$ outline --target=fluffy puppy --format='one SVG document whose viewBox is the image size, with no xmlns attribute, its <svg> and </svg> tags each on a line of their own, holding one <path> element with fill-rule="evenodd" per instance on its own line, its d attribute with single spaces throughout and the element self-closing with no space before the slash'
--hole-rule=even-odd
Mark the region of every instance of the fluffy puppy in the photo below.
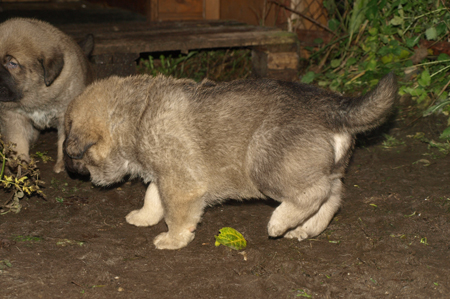
<svg viewBox="0 0 450 299">
<path fill-rule="evenodd" d="M 190 80 L 159 76 L 155 78 L 143 75 L 124 78 L 113 77 L 93 84 L 69 105 L 65 119 L 66 139 L 64 143 L 65 161 L 68 169 L 90 175 L 93 183 L 104 186 L 123 180 L 123 176 L 139 177 L 150 183 L 146 193 L 143 207 L 125 216 L 128 223 L 138 226 L 152 226 L 164 219 L 169 230 L 157 236 L 153 242 L 158 249 L 176 249 L 184 247 L 193 240 L 195 230 L 205 207 L 228 199 L 271 198 L 281 203 L 274 211 L 268 224 L 268 234 L 272 237 L 282 236 L 301 240 L 320 234 L 327 226 L 340 205 L 342 186 L 341 180 L 353 146 L 355 134 L 372 129 L 385 120 L 395 103 L 397 92 L 396 82 L 393 73 L 383 78 L 374 90 L 361 97 L 346 97 L 308 85 L 264 79 L 234 81 L 226 83 L 203 82 L 198 84 Z"/>
<path fill-rule="evenodd" d="M 93 39 L 90 35 L 85 43 L 85 53 L 74 40 L 48 23 L 33 19 L 14 18 L 0 24 L 0 57 L 1 61 L 0 70 L 0 133 L 6 140 L 16 144 L 15 150 L 20 159 L 29 161 L 29 147 L 37 138 L 40 130 L 50 127 L 57 128 L 58 132 L 58 157 L 53 171 L 59 172 L 65 168 L 62 158 L 62 144 L 64 140 L 64 114 L 69 102 L 83 91 L 86 85 L 92 81 L 94 76 L 90 65 L 85 54 L 91 52 L 93 47 Z"/>
</svg>

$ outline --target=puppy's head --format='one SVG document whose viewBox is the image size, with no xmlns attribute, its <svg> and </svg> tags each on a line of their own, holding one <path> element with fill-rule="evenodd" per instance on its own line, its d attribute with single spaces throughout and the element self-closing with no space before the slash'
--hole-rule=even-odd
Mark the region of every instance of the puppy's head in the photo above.
<svg viewBox="0 0 450 299">
<path fill-rule="evenodd" d="M 31 19 L 22 19 L 21 18 L 8 20 L 0 25 L 0 102 L 18 102 L 28 93 L 39 93 L 52 85 L 58 77 L 63 69 L 64 65 L 64 54 L 57 41 L 62 33 L 52 26 L 46 23 Z"/>
<path fill-rule="evenodd" d="M 65 140 L 63 146 L 65 165 L 68 171 L 75 172 L 85 175 L 90 175 L 91 179 L 95 184 L 102 185 L 109 185 L 120 181 L 126 174 L 126 162 L 120 155 L 120 151 L 117 147 L 110 128 L 111 121 L 109 109 L 111 92 L 110 92 L 111 86 L 105 85 L 100 81 L 87 87 L 85 91 L 70 103 L 65 115 Z"/>
</svg>

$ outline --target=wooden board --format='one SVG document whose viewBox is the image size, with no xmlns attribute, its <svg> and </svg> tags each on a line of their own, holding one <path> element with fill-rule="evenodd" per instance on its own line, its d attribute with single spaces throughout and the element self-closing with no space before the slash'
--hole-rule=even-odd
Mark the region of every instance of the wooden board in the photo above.
<svg viewBox="0 0 450 299">
<path fill-rule="evenodd" d="M 204 5 L 203 0 L 182 0 L 184 1 L 176 0 L 151 0 L 152 2 L 156 2 L 156 4 L 152 4 L 152 7 L 156 7 L 158 15 L 156 20 L 163 20 L 202 19 L 204 18 L 203 13 L 203 7 Z"/>
<path fill-rule="evenodd" d="M 61 29 L 76 39 L 80 39 L 88 33 L 92 33 L 95 38 L 95 44 L 94 55 L 110 53 L 132 53 L 174 51 L 180 50 L 184 52 L 195 49 L 239 47 L 245 47 L 296 43 L 297 39 L 296 35 L 276 28 L 246 25 L 242 23 L 231 21 L 176 21 L 172 22 L 147 22 L 104 24 L 84 24 L 59 26 Z"/>
</svg>

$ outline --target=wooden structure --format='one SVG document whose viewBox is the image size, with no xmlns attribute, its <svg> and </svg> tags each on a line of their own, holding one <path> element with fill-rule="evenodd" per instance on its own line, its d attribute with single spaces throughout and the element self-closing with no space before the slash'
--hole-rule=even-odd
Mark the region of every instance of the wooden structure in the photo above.
<svg viewBox="0 0 450 299">
<path fill-rule="evenodd" d="M 136 22 L 128 22 L 109 24 L 102 23 L 95 24 L 60 25 L 60 29 L 80 41 L 87 33 L 92 33 L 95 38 L 95 45 L 93 56 L 98 69 L 99 77 L 103 77 L 112 73 L 127 75 L 135 72 L 135 60 L 139 58 L 140 53 L 174 51 L 180 51 L 186 53 L 191 50 L 226 48 L 252 48 L 252 71 L 255 76 L 276 78 L 290 80 L 295 78 L 297 74 L 298 58 L 298 44 L 296 34 L 287 32 L 276 28 L 247 25 L 239 22 L 218 20 L 214 21 L 199 20 L 195 21 Z"/>
<path fill-rule="evenodd" d="M 219 14 L 220 4 L 219 0 L 182 0 L 184 1 L 176 0 L 147 0 L 146 5 L 147 12 L 146 10 L 147 19 L 151 21 L 164 20 L 183 20 L 190 19 L 188 20 L 215 19 L 219 19 Z"/>
</svg>

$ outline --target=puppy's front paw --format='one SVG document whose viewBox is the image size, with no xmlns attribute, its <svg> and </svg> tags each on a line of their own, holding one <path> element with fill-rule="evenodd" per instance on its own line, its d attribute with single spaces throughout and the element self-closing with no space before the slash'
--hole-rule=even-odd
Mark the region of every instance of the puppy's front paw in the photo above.
<svg viewBox="0 0 450 299">
<path fill-rule="evenodd" d="M 154 214 L 153 215 L 148 213 L 143 209 L 139 209 L 141 210 L 135 210 L 129 213 L 126 217 L 126 221 L 130 224 L 140 227 L 151 226 L 157 224 L 162 218 L 162 216 Z"/>
<path fill-rule="evenodd" d="M 65 170 L 65 166 L 63 161 L 61 160 L 62 161 L 58 161 L 55 165 L 53 169 L 55 173 L 59 173 Z"/>
<path fill-rule="evenodd" d="M 166 232 L 158 235 L 154 240 L 154 245 L 155 245 L 157 249 L 167 249 L 172 250 L 179 249 L 184 247 L 194 239 L 195 235 L 195 233 L 187 232 L 189 233 L 181 234 L 177 235 L 177 238 L 173 238 L 170 233 Z"/>
<path fill-rule="evenodd" d="M 309 237 L 307 232 L 300 226 L 296 228 L 287 232 L 284 236 L 285 238 L 289 238 L 293 239 L 297 238 L 300 241 L 307 239 Z"/>
</svg>

